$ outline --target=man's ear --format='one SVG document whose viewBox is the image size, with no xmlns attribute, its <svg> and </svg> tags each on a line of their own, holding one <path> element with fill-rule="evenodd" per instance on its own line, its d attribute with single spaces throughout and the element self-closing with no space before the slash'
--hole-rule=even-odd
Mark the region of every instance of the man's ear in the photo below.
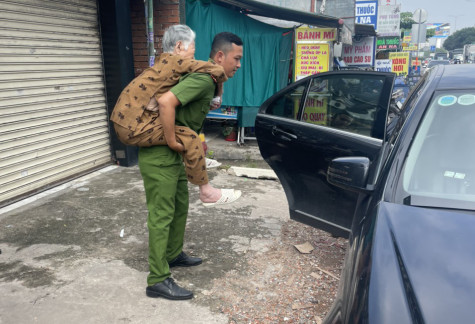
<svg viewBox="0 0 475 324">
<path fill-rule="evenodd" d="M 214 61 L 217 63 L 222 63 L 224 61 L 225 55 L 223 51 L 218 51 L 215 56 Z"/>
</svg>

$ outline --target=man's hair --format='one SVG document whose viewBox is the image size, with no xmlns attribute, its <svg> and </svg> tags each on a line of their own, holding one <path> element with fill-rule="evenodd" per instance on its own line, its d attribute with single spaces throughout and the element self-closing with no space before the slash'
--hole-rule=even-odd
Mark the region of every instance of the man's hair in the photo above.
<svg viewBox="0 0 475 324">
<path fill-rule="evenodd" d="M 228 32 L 223 32 L 216 34 L 213 40 L 211 48 L 210 57 L 210 58 L 214 58 L 217 52 L 221 51 L 226 54 L 232 49 L 232 44 L 234 44 L 238 46 L 242 46 L 244 44 L 243 43 L 240 37 L 232 33 Z"/>
<path fill-rule="evenodd" d="M 196 34 L 191 28 L 185 25 L 177 25 L 173 25 L 166 29 L 162 41 L 162 46 L 163 52 L 168 53 L 173 53 L 174 49 L 177 42 L 182 42 L 187 51 L 188 47 L 195 39 Z"/>
</svg>

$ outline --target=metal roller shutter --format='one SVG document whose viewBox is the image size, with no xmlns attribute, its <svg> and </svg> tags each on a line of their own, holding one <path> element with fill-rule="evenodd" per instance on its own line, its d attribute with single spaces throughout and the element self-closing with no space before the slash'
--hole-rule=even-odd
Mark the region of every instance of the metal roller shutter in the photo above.
<svg viewBox="0 0 475 324">
<path fill-rule="evenodd" d="M 21 197 L 101 166 L 111 161 L 101 47 L 96 0 L 2 0 L 0 6 L 0 205 L 4 205 Z"/>
</svg>

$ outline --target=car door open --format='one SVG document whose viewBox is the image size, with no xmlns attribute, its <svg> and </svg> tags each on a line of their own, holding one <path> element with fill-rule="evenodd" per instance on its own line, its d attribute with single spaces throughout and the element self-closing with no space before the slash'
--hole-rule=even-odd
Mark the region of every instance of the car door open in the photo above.
<svg viewBox="0 0 475 324">
<path fill-rule="evenodd" d="M 261 154 L 278 175 L 288 199 L 291 218 L 296 220 L 328 231 L 336 235 L 347 236 L 350 230 L 358 193 L 336 187 L 327 181 L 327 172 L 330 162 L 336 158 L 353 156 L 368 158 L 370 167 L 369 174 L 379 155 L 384 135 L 388 109 L 395 75 L 391 73 L 352 71 L 338 71 L 314 75 L 289 86 L 266 101 L 261 107 L 256 119 L 256 134 Z"/>
</svg>

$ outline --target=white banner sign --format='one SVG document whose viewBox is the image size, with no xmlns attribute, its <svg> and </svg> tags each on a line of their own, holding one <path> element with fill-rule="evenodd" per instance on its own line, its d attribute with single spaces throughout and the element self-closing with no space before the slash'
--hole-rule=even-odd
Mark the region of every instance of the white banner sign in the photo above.
<svg viewBox="0 0 475 324">
<path fill-rule="evenodd" d="M 379 37 L 388 36 L 400 36 L 400 5 L 390 6 L 392 5 L 386 5 L 378 7 L 378 15 L 377 32 Z"/>
<path fill-rule="evenodd" d="M 375 71 L 384 72 L 391 72 L 392 68 L 392 60 L 388 59 L 383 59 L 381 60 L 376 60 L 375 63 Z"/>
<path fill-rule="evenodd" d="M 373 66 L 374 48 L 374 37 L 363 37 L 358 41 L 354 40 L 352 45 L 344 45 L 343 50 L 342 57 L 346 65 L 369 65 Z"/>
</svg>

